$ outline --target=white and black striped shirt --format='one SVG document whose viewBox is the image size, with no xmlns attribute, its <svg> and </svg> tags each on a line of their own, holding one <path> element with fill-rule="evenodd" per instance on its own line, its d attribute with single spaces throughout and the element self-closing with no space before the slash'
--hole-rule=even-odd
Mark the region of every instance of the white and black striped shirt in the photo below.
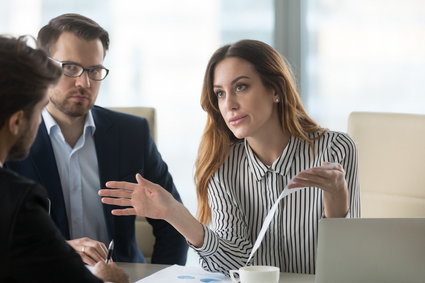
<svg viewBox="0 0 425 283">
<path fill-rule="evenodd" d="M 320 166 L 322 162 L 338 162 L 344 167 L 349 193 L 349 211 L 347 217 L 360 217 L 360 200 L 357 176 L 357 154 L 354 142 L 344 133 L 327 131 L 318 139 L 314 141 L 314 153 L 308 143 L 293 136 L 280 157 L 270 166 L 264 165 L 253 152 L 246 141 L 232 146 L 228 157 L 225 162 L 214 175 L 209 184 L 208 193 L 209 201 L 212 211 L 212 220 L 209 228 L 205 227 L 204 245 L 196 250 L 199 254 L 201 263 L 205 270 L 227 273 L 231 269 L 237 269 L 245 264 L 254 243 L 258 235 L 265 217 L 289 181 L 299 172 L 308 168 Z M 323 218 L 323 190 L 316 188 L 309 188 L 291 194 L 282 200 L 266 233 L 262 243 L 251 261 L 251 264 L 279 266 L 282 272 L 314 273 L 319 219 Z"/>
</svg>

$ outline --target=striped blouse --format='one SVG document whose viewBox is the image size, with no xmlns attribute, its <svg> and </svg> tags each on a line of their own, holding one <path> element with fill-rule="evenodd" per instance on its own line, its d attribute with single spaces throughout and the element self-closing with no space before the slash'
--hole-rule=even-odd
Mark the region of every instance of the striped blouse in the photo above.
<svg viewBox="0 0 425 283">
<path fill-rule="evenodd" d="M 199 255 L 201 264 L 204 269 L 227 274 L 229 269 L 236 269 L 245 264 L 256 240 L 266 215 L 289 181 L 299 172 L 308 168 L 320 166 L 322 162 L 338 162 L 344 167 L 349 193 L 349 211 L 347 217 L 360 217 L 360 208 L 359 187 L 357 177 L 357 154 L 354 142 L 347 134 L 327 130 L 319 139 L 314 141 L 314 153 L 308 143 L 298 138 L 292 137 L 280 157 L 270 166 L 263 164 L 254 153 L 246 141 L 233 145 L 225 162 L 214 175 L 209 184 L 208 192 L 209 204 L 212 210 L 212 220 L 209 227 L 204 226 L 205 234 L 203 246 L 195 249 Z M 279 206 L 259 248 L 250 263 L 258 265 L 271 265 L 280 267 L 281 272 L 314 273 L 318 230 L 318 221 L 324 216 L 323 191 L 317 188 L 310 188 L 295 192 L 281 200 Z"/>
</svg>

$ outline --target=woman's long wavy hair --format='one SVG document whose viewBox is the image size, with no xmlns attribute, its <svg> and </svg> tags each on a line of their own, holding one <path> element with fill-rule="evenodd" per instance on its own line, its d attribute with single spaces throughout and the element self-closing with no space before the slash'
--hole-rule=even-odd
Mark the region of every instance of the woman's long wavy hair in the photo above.
<svg viewBox="0 0 425 283">
<path fill-rule="evenodd" d="M 296 88 L 296 83 L 288 66 L 280 54 L 270 46 L 262 42 L 254 40 L 242 40 L 235 43 L 221 47 L 212 55 L 205 72 L 201 97 L 201 107 L 208 113 L 207 122 L 201 140 L 195 165 L 195 181 L 197 189 L 198 207 L 198 217 L 201 223 L 208 224 L 211 219 L 211 209 L 208 203 L 208 184 L 213 175 L 225 161 L 231 145 L 239 141 L 228 128 L 219 110 L 217 98 L 213 90 L 214 74 L 215 68 L 219 62 L 228 57 L 236 57 L 247 61 L 252 64 L 259 75 L 263 84 L 268 88 L 274 90 L 281 100 L 277 105 L 281 125 L 284 132 L 309 142 L 312 146 L 312 139 L 308 137 L 310 133 L 324 130 L 316 122 L 307 115 Z"/>
</svg>

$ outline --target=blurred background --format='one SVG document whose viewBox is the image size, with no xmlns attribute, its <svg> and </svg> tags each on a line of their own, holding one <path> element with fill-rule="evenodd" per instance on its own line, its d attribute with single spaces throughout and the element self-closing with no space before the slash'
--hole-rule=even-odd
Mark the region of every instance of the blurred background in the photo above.
<svg viewBox="0 0 425 283">
<path fill-rule="evenodd" d="M 196 197 L 193 179 L 193 167 L 206 116 L 199 104 L 204 71 L 209 58 L 218 47 L 242 39 L 255 39 L 263 41 L 275 47 L 290 63 L 296 76 L 301 95 L 309 114 L 323 126 L 340 131 L 346 131 L 348 115 L 353 111 L 380 111 L 384 112 L 425 113 L 425 1 L 421 0 L 158 0 L 154 1 L 138 0 L 13 0 L 0 0 L 0 33 L 15 35 L 28 34 L 36 36 L 39 29 L 52 18 L 64 13 L 79 13 L 94 19 L 109 32 L 111 40 L 110 50 L 106 57 L 105 66 L 110 69 L 109 75 L 103 83 L 97 102 L 101 106 L 148 106 L 157 108 L 158 147 L 169 167 L 182 198 L 192 213 L 196 214 Z M 197 265 L 197 256 L 190 250 L 188 265 Z"/>
</svg>

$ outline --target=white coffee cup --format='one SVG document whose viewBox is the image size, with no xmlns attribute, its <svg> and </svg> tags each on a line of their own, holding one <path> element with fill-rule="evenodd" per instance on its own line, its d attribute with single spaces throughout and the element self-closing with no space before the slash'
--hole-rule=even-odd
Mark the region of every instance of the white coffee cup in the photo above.
<svg viewBox="0 0 425 283">
<path fill-rule="evenodd" d="M 236 283 L 278 283 L 279 280 L 280 270 L 278 267 L 270 266 L 245 266 L 238 269 L 240 270 L 229 270 L 230 276 L 232 281 Z M 239 274 L 239 279 L 235 278 L 234 274 Z"/>
</svg>

